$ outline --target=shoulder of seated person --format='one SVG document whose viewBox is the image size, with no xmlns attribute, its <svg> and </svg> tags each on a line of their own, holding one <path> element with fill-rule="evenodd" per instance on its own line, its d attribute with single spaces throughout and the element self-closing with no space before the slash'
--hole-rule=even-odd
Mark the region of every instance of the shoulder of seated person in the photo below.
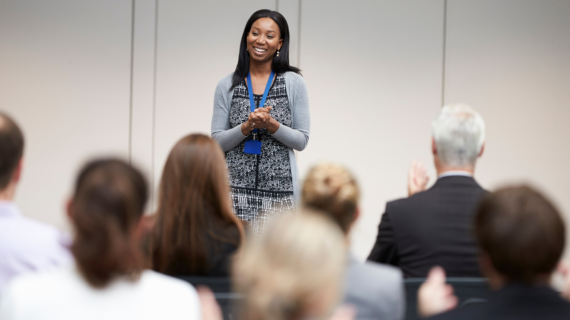
<svg viewBox="0 0 570 320">
<path fill-rule="evenodd" d="M 161 287 L 165 287 L 170 290 L 174 290 L 182 292 L 186 292 L 191 294 L 195 293 L 194 287 L 188 283 L 182 280 L 169 276 L 150 270 L 145 270 L 142 274 L 140 280 L 142 284 L 152 286 Z"/>
<path fill-rule="evenodd" d="M 367 261 L 362 264 L 362 267 L 370 273 L 372 273 L 378 276 L 386 277 L 388 279 L 393 279 L 399 282 L 404 278 L 400 269 L 394 266 L 389 265 L 375 262 L 371 261 Z"/>
</svg>

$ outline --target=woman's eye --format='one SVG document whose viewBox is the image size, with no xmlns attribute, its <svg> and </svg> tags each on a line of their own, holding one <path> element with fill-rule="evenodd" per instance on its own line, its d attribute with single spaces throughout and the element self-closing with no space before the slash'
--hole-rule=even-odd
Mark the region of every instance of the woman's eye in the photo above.
<svg viewBox="0 0 570 320">
<path fill-rule="evenodd" d="M 268 36 L 269 39 L 272 39 L 274 37 L 272 36 Z"/>
<path fill-rule="evenodd" d="M 251 33 L 255 36 L 259 35 L 255 32 Z"/>
</svg>

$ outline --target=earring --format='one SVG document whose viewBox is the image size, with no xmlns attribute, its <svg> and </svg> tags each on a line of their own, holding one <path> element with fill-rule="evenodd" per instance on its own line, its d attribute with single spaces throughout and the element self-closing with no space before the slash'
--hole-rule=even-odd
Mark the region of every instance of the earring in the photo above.
<svg viewBox="0 0 570 320">
<path fill-rule="evenodd" d="M 279 50 L 277 50 L 277 53 L 276 55 L 278 58 L 279 54 Z"/>
</svg>

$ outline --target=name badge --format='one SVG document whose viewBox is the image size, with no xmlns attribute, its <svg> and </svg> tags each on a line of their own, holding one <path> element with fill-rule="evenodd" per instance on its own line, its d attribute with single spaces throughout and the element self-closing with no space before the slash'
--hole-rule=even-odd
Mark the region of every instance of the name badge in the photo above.
<svg viewBox="0 0 570 320">
<path fill-rule="evenodd" d="M 262 142 L 257 140 L 255 140 L 251 139 L 253 140 L 248 140 L 245 142 L 244 153 L 251 154 L 255 154 L 259 155 L 261 154 L 261 150 Z"/>
</svg>

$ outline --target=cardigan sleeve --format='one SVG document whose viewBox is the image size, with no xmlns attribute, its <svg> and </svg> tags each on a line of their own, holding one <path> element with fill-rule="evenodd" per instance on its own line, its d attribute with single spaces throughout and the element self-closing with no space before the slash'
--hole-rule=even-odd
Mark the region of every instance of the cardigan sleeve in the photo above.
<svg viewBox="0 0 570 320">
<path fill-rule="evenodd" d="M 272 136 L 290 148 L 300 151 L 304 150 L 308 144 L 310 128 L 310 119 L 308 94 L 305 81 L 302 76 L 290 72 L 291 82 L 290 88 L 291 92 L 290 95 L 292 101 L 289 101 L 292 112 L 292 127 L 280 125 L 277 131 Z"/>
<path fill-rule="evenodd" d="M 224 152 L 226 152 L 232 149 L 247 137 L 241 131 L 241 126 L 237 126 L 233 128 L 230 128 L 229 114 L 230 110 L 230 102 L 227 98 L 227 91 L 229 91 L 229 86 L 231 79 L 230 75 L 220 81 L 217 86 L 215 92 L 213 113 L 211 127 L 211 132 L 212 138 L 216 140 L 220 145 Z"/>
</svg>

